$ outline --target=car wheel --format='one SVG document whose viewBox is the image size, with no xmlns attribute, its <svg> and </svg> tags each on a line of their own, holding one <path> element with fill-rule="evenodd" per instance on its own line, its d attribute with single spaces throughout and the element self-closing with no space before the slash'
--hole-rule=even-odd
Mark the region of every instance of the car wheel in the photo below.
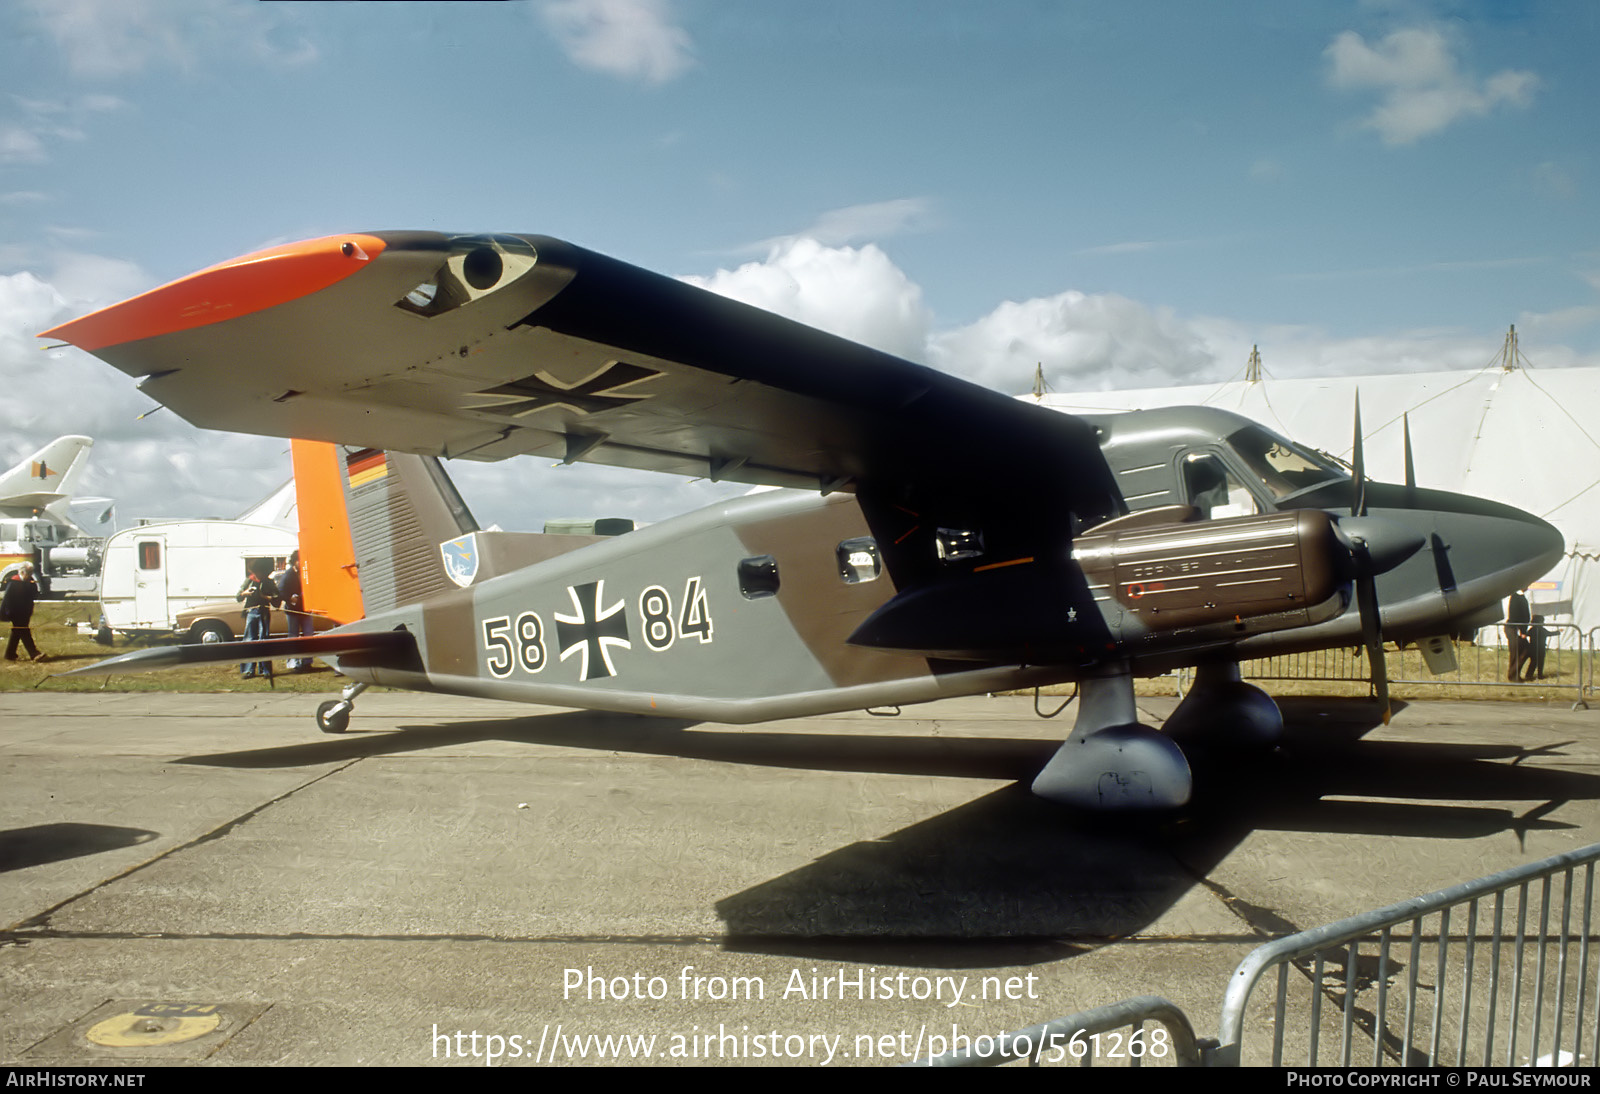
<svg viewBox="0 0 1600 1094">
<path fill-rule="evenodd" d="M 209 644 L 234 641 L 234 636 L 230 628 L 225 624 L 215 620 L 208 620 L 195 623 L 189 631 L 191 643 Z"/>
</svg>

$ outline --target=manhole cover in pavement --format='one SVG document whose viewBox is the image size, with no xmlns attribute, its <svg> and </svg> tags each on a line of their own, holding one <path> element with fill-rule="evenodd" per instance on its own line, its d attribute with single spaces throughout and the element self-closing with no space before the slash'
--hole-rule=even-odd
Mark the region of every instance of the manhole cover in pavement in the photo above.
<svg viewBox="0 0 1600 1094">
<path fill-rule="evenodd" d="M 200 1004 L 165 1001 L 109 1001 L 34 1046 L 25 1055 L 30 1058 L 145 1058 L 198 1059 L 208 1056 L 267 1009 L 263 1004 Z"/>
</svg>

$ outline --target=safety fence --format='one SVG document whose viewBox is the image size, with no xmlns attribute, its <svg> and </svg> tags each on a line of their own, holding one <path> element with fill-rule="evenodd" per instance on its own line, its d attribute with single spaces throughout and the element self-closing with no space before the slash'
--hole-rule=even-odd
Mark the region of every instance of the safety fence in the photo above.
<svg viewBox="0 0 1600 1094">
<path fill-rule="evenodd" d="M 1575 706 L 1587 707 L 1596 687 L 1599 627 L 1583 631 L 1572 623 L 1542 624 L 1539 640 L 1520 643 L 1515 653 L 1510 645 L 1498 645 L 1486 640 L 1499 637 L 1499 627 L 1485 629 L 1482 642 L 1462 641 L 1447 643 L 1456 668 L 1439 674 L 1430 669 L 1424 651 L 1415 646 L 1386 650 L 1385 659 L 1391 694 L 1435 695 L 1449 688 L 1492 689 L 1490 693 L 1534 691 L 1542 695 L 1568 693 Z M 1308 681 L 1370 685 L 1371 672 L 1364 647 L 1318 650 L 1241 662 L 1240 669 L 1243 678 L 1258 681 Z M 1180 676 L 1179 691 L 1186 690 L 1187 679 Z"/>
<path fill-rule="evenodd" d="M 979 1066 L 1011 1062 L 1084 1064 L 1108 1059 L 1097 1036 L 1127 1028 L 1140 1034 L 1144 1050 L 1114 1062 L 1220 1066 L 1589 1066 L 1600 1043 L 1600 951 L 1593 918 L 1599 843 L 1268 943 L 1251 952 L 1235 971 L 1225 992 L 1217 1039 L 1194 1042 L 1192 1055 L 1178 1032 L 1193 1029 L 1183 1011 L 1160 997 L 1144 996 L 994 1038 L 924 1064 Z M 1165 1034 L 1159 1058 L 1143 1025 L 1153 1020 Z M 1257 998 L 1256 988 L 1271 976 L 1276 989 Z"/>
</svg>

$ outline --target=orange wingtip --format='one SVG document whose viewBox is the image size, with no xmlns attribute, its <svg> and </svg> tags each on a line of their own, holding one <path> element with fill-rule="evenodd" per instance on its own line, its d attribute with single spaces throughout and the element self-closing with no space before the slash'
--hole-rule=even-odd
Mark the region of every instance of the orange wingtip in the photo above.
<svg viewBox="0 0 1600 1094">
<path fill-rule="evenodd" d="M 273 307 L 323 289 L 362 269 L 386 247 L 385 241 L 372 235 L 354 234 L 318 238 L 262 250 L 210 267 L 117 304 L 60 325 L 39 335 L 64 341 L 92 353 L 101 348 L 209 325 Z"/>
</svg>

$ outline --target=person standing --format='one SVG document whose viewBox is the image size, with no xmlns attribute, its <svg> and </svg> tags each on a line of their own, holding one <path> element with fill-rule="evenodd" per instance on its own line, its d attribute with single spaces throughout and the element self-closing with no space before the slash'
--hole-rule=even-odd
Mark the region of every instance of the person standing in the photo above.
<svg viewBox="0 0 1600 1094">
<path fill-rule="evenodd" d="M 1545 665 L 1547 656 L 1549 639 L 1560 635 L 1558 630 L 1544 626 L 1545 618 L 1542 614 L 1534 614 L 1527 632 L 1529 641 L 1526 667 L 1522 679 L 1526 681 L 1545 678 Z"/>
<path fill-rule="evenodd" d="M 312 618 L 304 609 L 298 549 L 290 555 L 287 568 L 276 583 L 286 617 L 286 630 L 289 637 L 307 636 L 313 633 Z M 311 659 L 302 657 L 292 657 L 286 662 L 290 672 L 302 672 L 311 669 Z"/>
<path fill-rule="evenodd" d="M 33 575 L 33 565 L 25 562 L 13 576 L 6 581 L 3 594 L 0 598 L 0 620 L 9 621 L 12 627 L 5 651 L 5 659 L 16 661 L 19 641 L 31 660 L 40 661 L 45 659 L 38 649 L 31 634 L 31 619 L 39 590 Z"/>
<path fill-rule="evenodd" d="M 1523 590 L 1517 590 L 1508 600 L 1504 631 L 1507 641 L 1509 656 L 1508 680 L 1519 681 L 1522 667 L 1529 657 L 1528 642 L 1528 629 L 1531 621 L 1530 606 Z"/>
<path fill-rule="evenodd" d="M 268 562 L 264 560 L 251 560 L 248 564 L 247 577 L 236 596 L 245 608 L 245 641 L 261 640 L 270 637 L 270 608 L 278 596 L 277 588 L 268 574 Z M 271 676 L 271 661 L 252 663 L 240 663 L 241 677 Z"/>
</svg>

